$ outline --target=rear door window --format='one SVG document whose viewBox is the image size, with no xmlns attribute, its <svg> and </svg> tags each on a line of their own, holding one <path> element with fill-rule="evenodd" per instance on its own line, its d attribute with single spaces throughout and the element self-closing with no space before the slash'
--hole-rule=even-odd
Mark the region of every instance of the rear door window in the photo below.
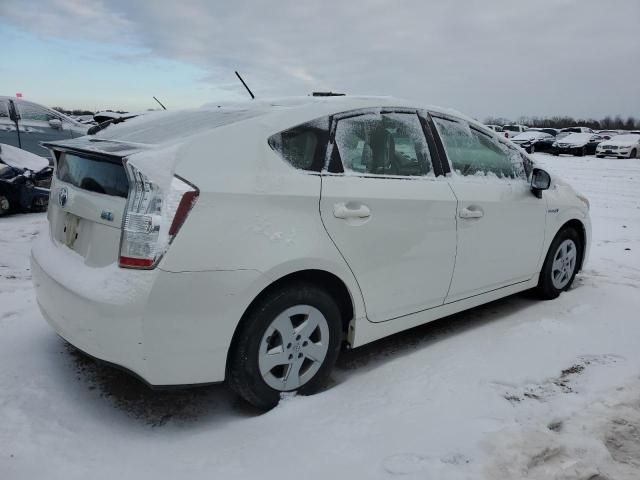
<svg viewBox="0 0 640 480">
<path fill-rule="evenodd" d="M 129 184 L 125 169 L 122 163 L 118 163 L 115 161 L 89 158 L 67 153 L 62 153 L 58 161 L 57 172 L 58 179 L 79 188 L 89 191 L 108 195 L 126 198 L 128 196 Z"/>
<path fill-rule="evenodd" d="M 371 175 L 420 176 L 433 175 L 431 157 L 419 118 L 415 113 L 387 113 L 377 114 L 371 113 L 340 119 L 337 124 L 335 134 L 335 143 L 345 171 Z"/>
</svg>

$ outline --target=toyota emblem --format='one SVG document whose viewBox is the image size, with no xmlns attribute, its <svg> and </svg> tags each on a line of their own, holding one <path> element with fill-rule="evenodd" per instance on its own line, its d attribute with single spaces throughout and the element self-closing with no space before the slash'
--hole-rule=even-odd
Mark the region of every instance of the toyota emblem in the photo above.
<svg viewBox="0 0 640 480">
<path fill-rule="evenodd" d="M 68 198 L 68 192 L 66 187 L 63 187 L 59 190 L 58 195 L 58 201 L 60 206 L 63 207 L 66 205 Z"/>
</svg>

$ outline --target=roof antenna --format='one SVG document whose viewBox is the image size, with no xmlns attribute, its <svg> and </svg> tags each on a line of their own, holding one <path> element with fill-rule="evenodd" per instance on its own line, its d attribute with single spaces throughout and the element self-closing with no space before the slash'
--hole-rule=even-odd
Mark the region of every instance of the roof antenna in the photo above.
<svg viewBox="0 0 640 480">
<path fill-rule="evenodd" d="M 167 110 L 165 106 L 154 96 L 153 95 L 153 99 L 165 110 Z"/>
<path fill-rule="evenodd" d="M 234 71 L 236 75 L 243 85 L 248 92 L 252 99 L 256 99 L 254 95 L 245 82 L 242 78 L 238 71 Z"/>
</svg>

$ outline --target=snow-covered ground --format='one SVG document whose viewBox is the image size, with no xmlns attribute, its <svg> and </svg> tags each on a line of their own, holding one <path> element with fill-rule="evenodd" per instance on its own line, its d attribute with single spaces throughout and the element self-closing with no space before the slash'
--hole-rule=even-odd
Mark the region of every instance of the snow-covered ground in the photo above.
<svg viewBox="0 0 640 480">
<path fill-rule="evenodd" d="M 317 396 L 289 398 L 273 411 L 262 415 L 246 406 L 221 386 L 170 392 L 152 392 L 125 374 L 78 355 L 54 334 L 38 312 L 30 280 L 28 254 L 31 242 L 44 223 L 44 215 L 24 215 L 0 219 L 0 479 L 89 479 L 150 478 L 265 479 L 392 478 L 399 475 L 409 479 L 639 479 L 640 471 L 640 161 L 535 155 L 540 163 L 563 177 L 591 199 L 593 242 L 590 261 L 570 292 L 553 301 L 539 302 L 524 293 L 409 331 L 342 355 L 331 388 Z"/>
</svg>

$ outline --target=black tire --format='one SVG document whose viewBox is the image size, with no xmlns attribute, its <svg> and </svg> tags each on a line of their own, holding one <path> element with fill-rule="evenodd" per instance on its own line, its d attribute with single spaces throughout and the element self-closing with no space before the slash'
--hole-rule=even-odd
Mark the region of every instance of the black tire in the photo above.
<svg viewBox="0 0 640 480">
<path fill-rule="evenodd" d="M 630 158 L 637 158 L 637 150 L 635 149 L 633 149 L 630 154 Z"/>
<path fill-rule="evenodd" d="M 574 155 L 582 157 L 586 155 L 586 148 L 583 147 L 582 149 L 574 151 Z"/>
<path fill-rule="evenodd" d="M 555 156 L 559 156 L 559 152 L 554 151 L 554 152 L 551 153 Z"/>
<path fill-rule="evenodd" d="M 276 406 L 280 400 L 282 391 L 277 390 L 268 385 L 260 372 L 258 359 L 260 346 L 266 331 L 277 317 L 287 309 L 299 305 L 309 305 L 320 311 L 327 321 L 329 336 L 328 350 L 318 371 L 305 383 L 295 390 L 298 394 L 309 395 L 320 391 L 325 385 L 339 354 L 342 338 L 342 325 L 340 311 L 336 302 L 327 292 L 311 283 L 289 284 L 264 296 L 244 317 L 234 339 L 228 362 L 227 380 L 229 385 L 235 392 L 249 403 L 262 410 L 268 410 Z"/>
<path fill-rule="evenodd" d="M 11 209 L 11 205 L 7 197 L 0 195 L 0 217 L 9 213 Z"/>
<path fill-rule="evenodd" d="M 596 155 L 598 159 L 599 158 L 604 158 L 604 155 Z"/>
<path fill-rule="evenodd" d="M 547 300 L 557 298 L 562 291 L 567 291 L 571 286 L 580 267 L 583 256 L 583 248 L 582 241 L 579 234 L 572 228 L 568 227 L 561 230 L 556 236 L 552 242 L 547 253 L 540 275 L 539 282 L 536 288 L 539 298 Z M 569 240 L 573 241 L 576 247 L 576 257 L 575 266 L 567 284 L 561 288 L 557 288 L 554 284 L 552 278 L 552 272 L 554 260 L 560 246 L 565 240 Z"/>
</svg>

